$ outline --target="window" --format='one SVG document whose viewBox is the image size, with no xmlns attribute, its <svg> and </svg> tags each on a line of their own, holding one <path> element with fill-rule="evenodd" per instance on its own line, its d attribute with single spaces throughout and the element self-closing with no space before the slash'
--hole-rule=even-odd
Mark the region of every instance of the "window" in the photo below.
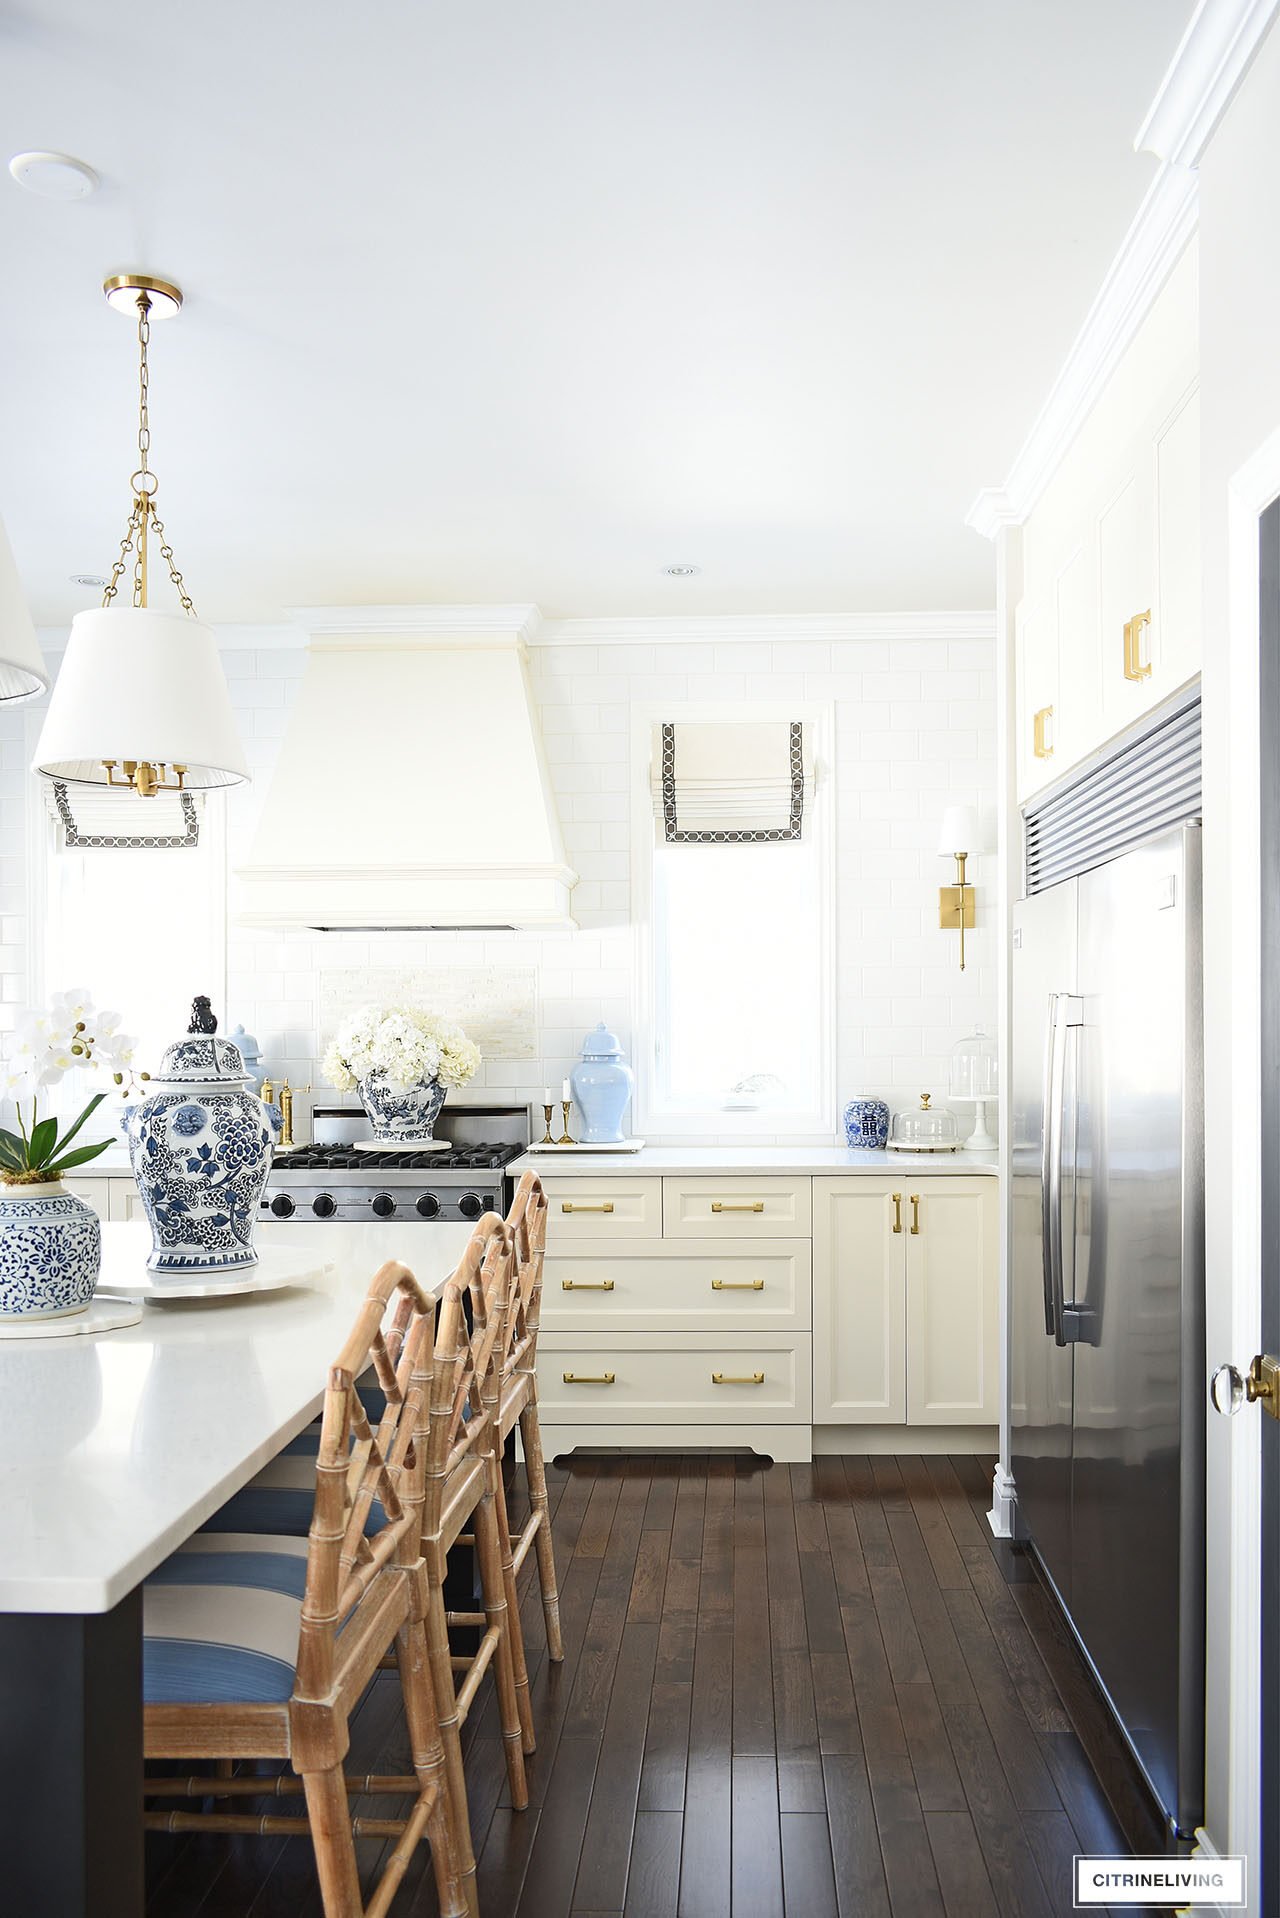
<svg viewBox="0 0 1280 1918">
<path fill-rule="evenodd" d="M 225 1000 L 225 849 L 222 796 L 210 794 L 199 801 L 199 840 L 194 847 L 156 849 L 82 848 L 71 845 L 49 788 L 39 782 L 40 803 L 32 808 L 38 837 L 33 920 L 38 948 L 33 955 L 33 1002 L 40 1003 L 54 991 L 80 986 L 89 989 L 96 1004 L 119 1011 L 124 1028 L 138 1039 L 138 1067 L 155 1072 L 163 1048 L 187 1028 L 193 995 L 207 992 L 220 1012 Z M 77 824 L 87 834 L 155 834 L 181 830 L 181 818 L 172 802 L 136 801 L 121 824 L 121 807 L 75 787 L 68 789 Z M 98 1125 L 98 1138 L 115 1125 Z"/>
<path fill-rule="evenodd" d="M 649 1008 L 643 1008 L 638 1030 L 652 1032 L 653 1044 L 640 1072 L 640 1104 L 646 1124 L 676 1133 L 719 1132 L 785 1133 L 825 1131 L 830 1127 L 829 1046 L 830 954 L 827 801 L 820 778 L 809 777 L 801 837 L 747 840 L 670 841 L 661 816 L 661 796 L 645 809 L 641 882 L 651 904 L 645 927 Z M 822 740 L 822 719 L 807 716 L 809 739 Z M 654 750 L 646 737 L 644 763 L 651 769 Z"/>
</svg>

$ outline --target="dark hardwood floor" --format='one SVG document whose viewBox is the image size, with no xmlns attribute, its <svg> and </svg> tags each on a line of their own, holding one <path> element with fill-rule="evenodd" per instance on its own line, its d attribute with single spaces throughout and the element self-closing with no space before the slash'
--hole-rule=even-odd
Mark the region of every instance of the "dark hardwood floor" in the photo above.
<svg viewBox="0 0 1280 1918">
<path fill-rule="evenodd" d="M 560 1668 L 547 1664 L 536 1590 L 527 1584 L 523 1606 L 539 1744 L 530 1766 L 531 1808 L 510 1810 L 491 1701 L 468 1725 L 471 1805 L 484 1918 L 1022 1918 L 1071 1912 L 1072 1853 L 1162 1849 L 1157 1822 L 1071 1640 L 1023 1554 L 992 1540 L 985 1519 L 991 1461 L 968 1458 L 830 1458 L 791 1468 L 732 1458 L 582 1459 L 550 1472 L 566 1654 Z M 189 1836 L 148 1838 L 150 1918 L 320 1918 L 320 1902 L 306 1840 Z M 407 1765 L 394 1678 L 382 1677 L 366 1696 L 353 1728 L 353 1770 L 403 1770 Z M 396 1899 L 392 1913 L 428 1918 L 436 1906 L 425 1848 Z M 366 1840 L 361 1861 L 373 1866 L 379 1847 Z"/>
</svg>

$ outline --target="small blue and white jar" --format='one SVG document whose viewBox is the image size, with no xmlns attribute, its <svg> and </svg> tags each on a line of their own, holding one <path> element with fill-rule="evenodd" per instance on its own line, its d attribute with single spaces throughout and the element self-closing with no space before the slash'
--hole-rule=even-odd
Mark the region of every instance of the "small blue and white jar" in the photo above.
<svg viewBox="0 0 1280 1918">
<path fill-rule="evenodd" d="M 0 1321 L 65 1318 L 85 1311 L 93 1296 L 100 1272 L 101 1244 L 99 1216 L 87 1203 L 65 1189 L 60 1180 L 0 1187 Z"/>
<path fill-rule="evenodd" d="M 262 1193 L 269 1171 L 278 1119 L 249 1089 L 241 1053 L 234 1044 L 212 1035 L 190 1035 L 167 1048 L 146 1100 L 127 1109 L 124 1129 L 133 1169 L 154 1240 L 147 1267 L 157 1272 L 216 1273 L 252 1267 L 258 1260 L 252 1242 Z"/>
<path fill-rule="evenodd" d="M 859 1096 L 850 1100 L 844 1107 L 843 1121 L 846 1143 L 851 1149 L 884 1150 L 887 1145 L 890 1121 L 890 1108 L 884 1100 L 874 1096 Z"/>
<path fill-rule="evenodd" d="M 632 1096 L 634 1077 L 617 1038 L 600 1022 L 584 1041 L 580 1061 L 570 1073 L 570 1089 L 583 1121 L 582 1142 L 590 1144 L 619 1144 L 626 1138 L 623 1121 Z"/>
</svg>

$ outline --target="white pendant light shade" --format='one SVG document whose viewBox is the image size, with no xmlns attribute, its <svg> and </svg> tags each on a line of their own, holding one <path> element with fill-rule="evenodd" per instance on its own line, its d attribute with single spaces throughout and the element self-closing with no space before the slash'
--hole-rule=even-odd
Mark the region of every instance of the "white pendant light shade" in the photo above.
<svg viewBox="0 0 1280 1918">
<path fill-rule="evenodd" d="M 185 787 L 195 790 L 228 786 L 249 778 L 213 631 L 197 619 L 140 607 L 122 606 L 86 611 L 75 616 L 64 661 L 56 679 L 32 768 L 47 778 L 100 785 L 111 783 L 103 761 L 150 761 L 186 767 Z"/>
<path fill-rule="evenodd" d="M 18 701 L 35 697 L 47 688 L 49 680 L 5 531 L 0 524 L 0 701 Z"/>
</svg>

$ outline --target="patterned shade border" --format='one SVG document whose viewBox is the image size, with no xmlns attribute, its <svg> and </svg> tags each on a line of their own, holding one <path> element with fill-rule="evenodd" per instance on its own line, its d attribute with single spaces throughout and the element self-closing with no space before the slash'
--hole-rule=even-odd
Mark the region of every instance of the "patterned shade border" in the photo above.
<svg viewBox="0 0 1280 1918">
<path fill-rule="evenodd" d="M 669 843 L 756 843 L 801 840 L 805 791 L 802 722 L 791 722 L 789 731 L 790 749 L 790 807 L 788 823 L 784 827 L 741 830 L 734 829 L 694 831 L 679 828 L 677 820 L 675 755 L 675 728 L 673 722 L 661 725 L 661 785 L 665 841 Z"/>
<path fill-rule="evenodd" d="M 66 784 L 55 780 L 53 788 L 55 802 L 65 833 L 65 843 L 68 849 L 138 849 L 159 850 L 196 848 L 199 837 L 199 823 L 194 798 L 191 794 L 184 792 L 178 796 L 186 831 L 182 834 L 154 835 L 107 835 L 82 833 L 73 814 Z"/>
</svg>

